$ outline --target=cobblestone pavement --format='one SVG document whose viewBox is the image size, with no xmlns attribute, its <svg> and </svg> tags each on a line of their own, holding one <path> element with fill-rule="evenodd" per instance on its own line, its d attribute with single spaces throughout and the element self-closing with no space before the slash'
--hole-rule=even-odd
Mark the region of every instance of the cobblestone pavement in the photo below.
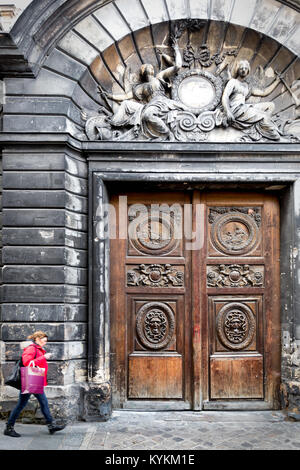
<svg viewBox="0 0 300 470">
<path fill-rule="evenodd" d="M 23 436 L 19 438 L 11 438 L 3 435 L 5 421 L 0 421 L 0 450 L 141 450 L 145 449 L 150 450 L 300 450 L 300 422 L 287 421 L 284 413 L 280 411 L 239 412 L 135 412 L 135 411 L 113 411 L 112 418 L 106 422 L 94 422 L 90 423 L 80 422 L 68 425 L 64 430 L 51 436 L 45 425 L 37 425 L 16 423 L 15 429 Z"/>
</svg>

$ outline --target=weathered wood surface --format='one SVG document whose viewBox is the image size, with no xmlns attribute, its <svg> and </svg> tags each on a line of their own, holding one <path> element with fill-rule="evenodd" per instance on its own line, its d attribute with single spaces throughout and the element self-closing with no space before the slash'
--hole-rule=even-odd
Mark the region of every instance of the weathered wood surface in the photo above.
<svg viewBox="0 0 300 470">
<path fill-rule="evenodd" d="M 240 400 L 240 407 L 246 406 L 247 400 L 261 400 L 262 407 L 278 408 L 280 365 L 279 267 L 279 219 L 278 202 L 275 197 L 257 193 L 200 192 L 196 190 L 193 194 L 193 206 L 189 222 L 198 237 L 199 247 L 190 254 L 186 249 L 183 259 L 184 266 L 186 317 L 182 317 L 183 307 L 176 299 L 180 294 L 180 287 L 160 286 L 155 287 L 148 268 L 166 262 L 178 269 L 183 244 L 175 246 L 171 253 L 156 252 L 141 246 L 139 250 L 146 253 L 139 254 L 136 243 L 128 240 L 112 240 L 111 291 L 112 318 L 111 322 L 113 393 L 115 407 L 130 406 L 130 400 L 140 399 L 145 400 L 164 398 L 171 401 L 175 398 L 189 399 L 193 409 L 215 407 L 214 401 Z M 165 302 L 173 309 L 177 322 L 176 333 L 171 342 L 160 350 L 152 350 L 148 340 L 143 339 L 139 324 L 142 313 L 147 311 L 147 303 L 162 309 Z M 144 193 L 137 194 L 127 193 L 129 205 L 172 201 L 172 193 Z M 116 220 L 119 220 L 117 195 L 112 195 L 112 202 L 116 209 Z M 179 361 L 184 348 L 185 360 L 173 369 L 173 361 Z M 179 384 L 183 381 L 186 387 L 179 396 Z M 178 193 L 174 200 L 179 201 L 185 196 Z M 187 389 L 191 369 L 194 373 Z M 166 379 L 167 375 L 172 385 L 172 392 Z M 175 359 L 172 355 L 175 351 L 180 356 Z M 183 321 L 186 328 L 180 328 Z M 191 334 L 191 342 L 187 340 Z"/>
</svg>

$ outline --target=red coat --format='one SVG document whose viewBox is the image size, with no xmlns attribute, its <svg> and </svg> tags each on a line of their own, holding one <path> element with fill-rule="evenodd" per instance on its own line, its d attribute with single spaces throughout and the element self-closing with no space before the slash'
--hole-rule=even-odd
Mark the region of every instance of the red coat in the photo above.
<svg viewBox="0 0 300 470">
<path fill-rule="evenodd" d="M 48 366 L 47 361 L 44 356 L 46 352 L 42 347 L 36 344 L 32 344 L 30 345 L 24 349 L 22 356 L 22 361 L 24 366 L 27 367 L 32 360 L 33 360 L 36 366 L 40 367 L 45 369 L 44 386 L 47 386 L 47 374 Z"/>
</svg>

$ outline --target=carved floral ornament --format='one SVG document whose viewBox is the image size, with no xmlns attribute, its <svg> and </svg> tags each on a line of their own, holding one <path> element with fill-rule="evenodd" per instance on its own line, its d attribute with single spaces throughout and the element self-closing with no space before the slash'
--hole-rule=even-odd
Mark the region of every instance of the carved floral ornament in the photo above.
<svg viewBox="0 0 300 470">
<path fill-rule="evenodd" d="M 85 131 L 89 140 L 146 141 L 176 141 L 193 142 L 216 141 L 300 141 L 300 119 L 291 120 L 276 114 L 275 104 L 261 99 L 271 94 L 281 83 L 292 97 L 297 111 L 300 102 L 295 91 L 298 80 L 290 87 L 282 76 L 272 69 L 273 78 L 271 82 L 261 65 L 252 73 L 248 60 L 236 60 L 238 50 L 234 49 L 212 54 L 206 43 L 195 47 L 188 41 L 181 54 L 177 43 L 185 31 L 189 32 L 200 30 L 204 25 L 203 21 L 197 20 L 174 22 L 170 38 L 171 56 L 161 52 L 157 46 L 157 52 L 161 57 L 161 69 L 157 72 L 152 64 L 144 64 L 133 74 L 127 66 L 123 75 L 124 94 L 107 93 L 99 84 L 99 92 L 105 105 L 99 108 L 98 114 L 83 110 L 82 117 L 86 122 Z"/>
<path fill-rule="evenodd" d="M 211 266 L 207 266 L 207 286 L 210 287 L 262 287 L 264 282 L 264 266 L 237 265 L 239 264 L 226 265 L 222 264 L 222 265 Z"/>
<path fill-rule="evenodd" d="M 133 268 L 127 271 L 127 286 L 135 286 L 164 287 L 182 287 L 184 284 L 184 272 L 169 264 L 162 265 L 158 264 L 152 264 L 147 266 L 144 264 L 140 264 L 137 268 Z"/>
</svg>

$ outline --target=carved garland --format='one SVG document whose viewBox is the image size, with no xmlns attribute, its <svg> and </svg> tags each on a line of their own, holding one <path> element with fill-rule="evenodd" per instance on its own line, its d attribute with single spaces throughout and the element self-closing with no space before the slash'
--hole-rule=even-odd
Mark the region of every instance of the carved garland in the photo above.
<svg viewBox="0 0 300 470">
<path fill-rule="evenodd" d="M 234 265 L 222 265 L 215 266 L 207 266 L 207 286 L 210 287 L 247 287 L 245 286 L 259 287 L 263 286 L 264 278 L 264 266 L 255 266 L 232 264 Z"/>
<path fill-rule="evenodd" d="M 210 224 L 214 223 L 217 217 L 223 214 L 234 212 L 245 214 L 246 214 L 252 217 L 255 221 L 258 227 L 260 227 L 261 223 L 261 209 L 258 207 L 217 207 L 215 208 L 210 208 L 209 212 L 209 216 L 208 219 Z"/>
<path fill-rule="evenodd" d="M 169 264 L 162 265 L 158 264 L 153 264 L 146 267 L 146 264 L 142 264 L 137 268 L 132 269 L 127 272 L 127 286 L 137 286 L 142 285 L 152 287 L 166 287 L 170 286 L 179 287 L 183 286 L 184 282 L 184 273 L 177 270 Z"/>
</svg>

